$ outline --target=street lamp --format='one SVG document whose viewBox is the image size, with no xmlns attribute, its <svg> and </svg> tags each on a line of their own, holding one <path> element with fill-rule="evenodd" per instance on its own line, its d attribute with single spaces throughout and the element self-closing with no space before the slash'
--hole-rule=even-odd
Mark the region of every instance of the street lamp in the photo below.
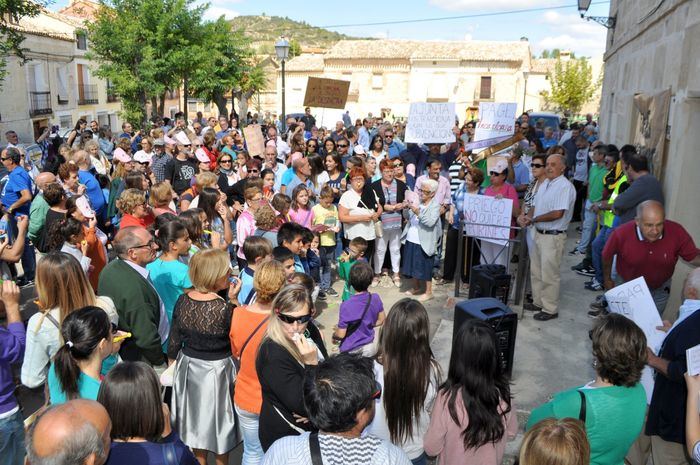
<svg viewBox="0 0 700 465">
<path fill-rule="evenodd" d="M 585 19 L 589 21 L 594 21 L 600 24 L 609 29 L 613 29 L 616 24 L 616 16 L 609 17 L 589 16 L 584 16 L 588 10 L 591 4 L 591 0 L 578 0 L 578 10 L 582 19 Z"/>
<path fill-rule="evenodd" d="M 281 124 L 283 134 L 286 130 L 285 92 L 285 62 L 288 58 L 289 54 L 290 44 L 288 40 L 284 37 L 280 37 L 280 38 L 275 44 L 275 48 L 276 54 L 281 63 L 282 96 L 282 107 Z"/>
<path fill-rule="evenodd" d="M 523 107 L 523 113 L 527 111 L 526 106 L 527 88 L 527 84 L 529 75 L 529 71 L 523 71 L 524 82 L 524 86 Z"/>
</svg>

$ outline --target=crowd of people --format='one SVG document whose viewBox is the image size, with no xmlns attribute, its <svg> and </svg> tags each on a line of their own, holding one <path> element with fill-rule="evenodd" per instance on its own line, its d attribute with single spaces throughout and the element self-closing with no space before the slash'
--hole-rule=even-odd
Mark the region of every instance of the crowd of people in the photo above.
<svg viewBox="0 0 700 465">
<path fill-rule="evenodd" d="M 250 154 L 236 117 L 154 118 L 147 132 L 125 123 L 119 136 L 82 119 L 64 141 L 55 131 L 40 138 L 41 160 L 29 159 L 15 133 L 9 131 L 2 157 L 0 270 L 7 327 L 0 330 L 0 464 L 41 463 L 101 463 L 228 464 L 230 451 L 243 442 L 243 464 L 328 463 L 427 464 L 430 456 L 442 464 L 500 463 L 518 428 L 514 397 L 500 361 L 496 333 L 486 322 L 469 321 L 457 331 L 447 372 L 443 373 L 430 351 L 428 314 L 423 304 L 434 298 L 434 287 L 456 280 L 468 286 L 471 267 L 480 263 L 505 265 L 515 259 L 504 247 L 463 234 L 465 195 L 481 195 L 512 200 L 513 225 L 527 244 L 532 295 L 524 307 L 540 323 L 559 317 L 560 265 L 571 221 L 580 221 L 581 239 L 571 254 L 586 256 L 573 270 L 592 277 L 585 288 L 598 292 L 643 275 L 663 315 L 677 258 L 700 265 L 697 246 L 680 224 L 665 219 L 663 191 L 636 148 L 601 143 L 591 117 L 583 125 L 562 123 L 560 139 L 524 112 L 514 125 L 523 138 L 498 158 L 482 159 L 464 147 L 474 139 L 475 120 L 454 127 L 454 142 L 447 144 L 403 144 L 404 125 L 369 116 L 353 124 L 347 112 L 331 132 L 318 127 L 309 107 L 301 118 L 263 125 L 264 153 Z M 596 380 L 561 393 L 531 413 L 520 454 L 521 464 L 620 464 L 625 460 L 642 465 L 651 454 L 655 464 L 684 463 L 687 454 L 700 458 L 700 418 L 696 412 L 699 381 L 686 373 L 685 350 L 700 343 L 697 311 L 700 275 L 696 269 L 687 279 L 681 316 L 661 347 L 648 348 L 645 334 L 629 319 L 609 312 L 603 295 L 593 301 L 590 316 L 596 318 L 591 335 Z M 20 365 L 20 382 L 30 388 L 44 387 L 46 403 L 31 422 L 25 441 L 23 414 L 16 399 L 12 365 Z M 319 300 L 340 302 L 332 339 L 326 342 L 314 319 Z M 20 287 L 35 285 L 39 310 L 24 325 L 19 310 Z M 649 406 L 639 378 L 645 365 L 657 370 L 656 382 Z M 407 297 L 386 305 L 373 289 L 381 286 L 403 289 Z M 458 241 L 464 241 L 465 263 L 457 263 Z"/>
</svg>

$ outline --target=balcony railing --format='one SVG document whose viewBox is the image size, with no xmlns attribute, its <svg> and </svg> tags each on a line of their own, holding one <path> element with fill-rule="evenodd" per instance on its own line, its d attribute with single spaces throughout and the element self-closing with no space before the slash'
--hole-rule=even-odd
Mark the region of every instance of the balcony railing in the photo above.
<svg viewBox="0 0 700 465">
<path fill-rule="evenodd" d="M 98 96 L 97 85 L 93 84 L 85 84 L 81 85 L 78 85 L 78 105 L 94 104 L 98 104 Z"/>
<path fill-rule="evenodd" d="M 110 88 L 107 88 L 107 102 L 111 103 L 119 101 L 118 96 L 114 90 Z"/>
<path fill-rule="evenodd" d="M 46 92 L 30 92 L 30 116 L 44 115 L 52 113 L 51 102 L 51 95 L 48 91 Z"/>
</svg>

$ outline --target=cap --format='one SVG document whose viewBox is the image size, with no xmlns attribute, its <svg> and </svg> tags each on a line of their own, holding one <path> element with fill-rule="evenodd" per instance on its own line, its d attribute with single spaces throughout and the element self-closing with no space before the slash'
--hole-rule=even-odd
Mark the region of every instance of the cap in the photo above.
<svg viewBox="0 0 700 465">
<path fill-rule="evenodd" d="M 91 207 L 87 198 L 81 195 L 75 202 L 76 206 L 80 212 L 83 216 L 90 219 L 95 217 L 95 211 Z"/>
<path fill-rule="evenodd" d="M 202 148 L 198 148 L 195 152 L 195 155 L 198 161 L 202 163 L 210 163 L 211 161 L 207 154 L 206 153 Z"/>
<path fill-rule="evenodd" d="M 165 142 L 163 138 L 159 138 L 154 141 L 154 146 L 164 146 L 165 144 Z"/>
<path fill-rule="evenodd" d="M 178 142 L 174 139 L 166 135 L 165 135 L 163 139 L 164 143 L 168 145 L 176 145 L 177 143 Z M 155 145 L 157 145 L 156 143 Z"/>
<path fill-rule="evenodd" d="M 358 144 L 353 147 L 353 154 L 360 155 L 366 155 L 366 152 L 363 146 Z"/>
<path fill-rule="evenodd" d="M 142 150 L 138 150 L 135 154 L 134 153 L 133 160 L 139 163 L 151 163 L 151 155 Z"/>
<path fill-rule="evenodd" d="M 504 172 L 508 167 L 508 162 L 502 159 L 500 159 L 490 168 L 489 172 L 493 171 L 500 174 Z"/>
<path fill-rule="evenodd" d="M 128 154 L 122 149 L 118 147 L 114 150 L 113 154 L 113 158 L 121 163 L 128 163 L 132 161 L 132 157 Z"/>
<path fill-rule="evenodd" d="M 191 145 L 192 143 L 190 139 L 184 132 L 181 131 L 175 134 L 175 138 L 178 144 L 185 145 Z"/>
</svg>

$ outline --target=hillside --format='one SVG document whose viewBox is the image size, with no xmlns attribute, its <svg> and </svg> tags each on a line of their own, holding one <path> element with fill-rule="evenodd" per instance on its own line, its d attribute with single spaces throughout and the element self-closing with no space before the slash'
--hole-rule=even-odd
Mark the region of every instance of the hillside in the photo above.
<svg viewBox="0 0 700 465">
<path fill-rule="evenodd" d="M 252 42 L 258 53 L 274 53 L 274 43 L 280 36 L 284 36 L 300 45 L 302 49 L 325 49 L 329 48 L 338 41 L 344 39 L 355 39 L 346 35 L 310 25 L 304 22 L 295 21 L 285 17 L 261 15 L 263 16 L 238 16 L 230 21 L 234 29 L 240 29 Z"/>
</svg>

